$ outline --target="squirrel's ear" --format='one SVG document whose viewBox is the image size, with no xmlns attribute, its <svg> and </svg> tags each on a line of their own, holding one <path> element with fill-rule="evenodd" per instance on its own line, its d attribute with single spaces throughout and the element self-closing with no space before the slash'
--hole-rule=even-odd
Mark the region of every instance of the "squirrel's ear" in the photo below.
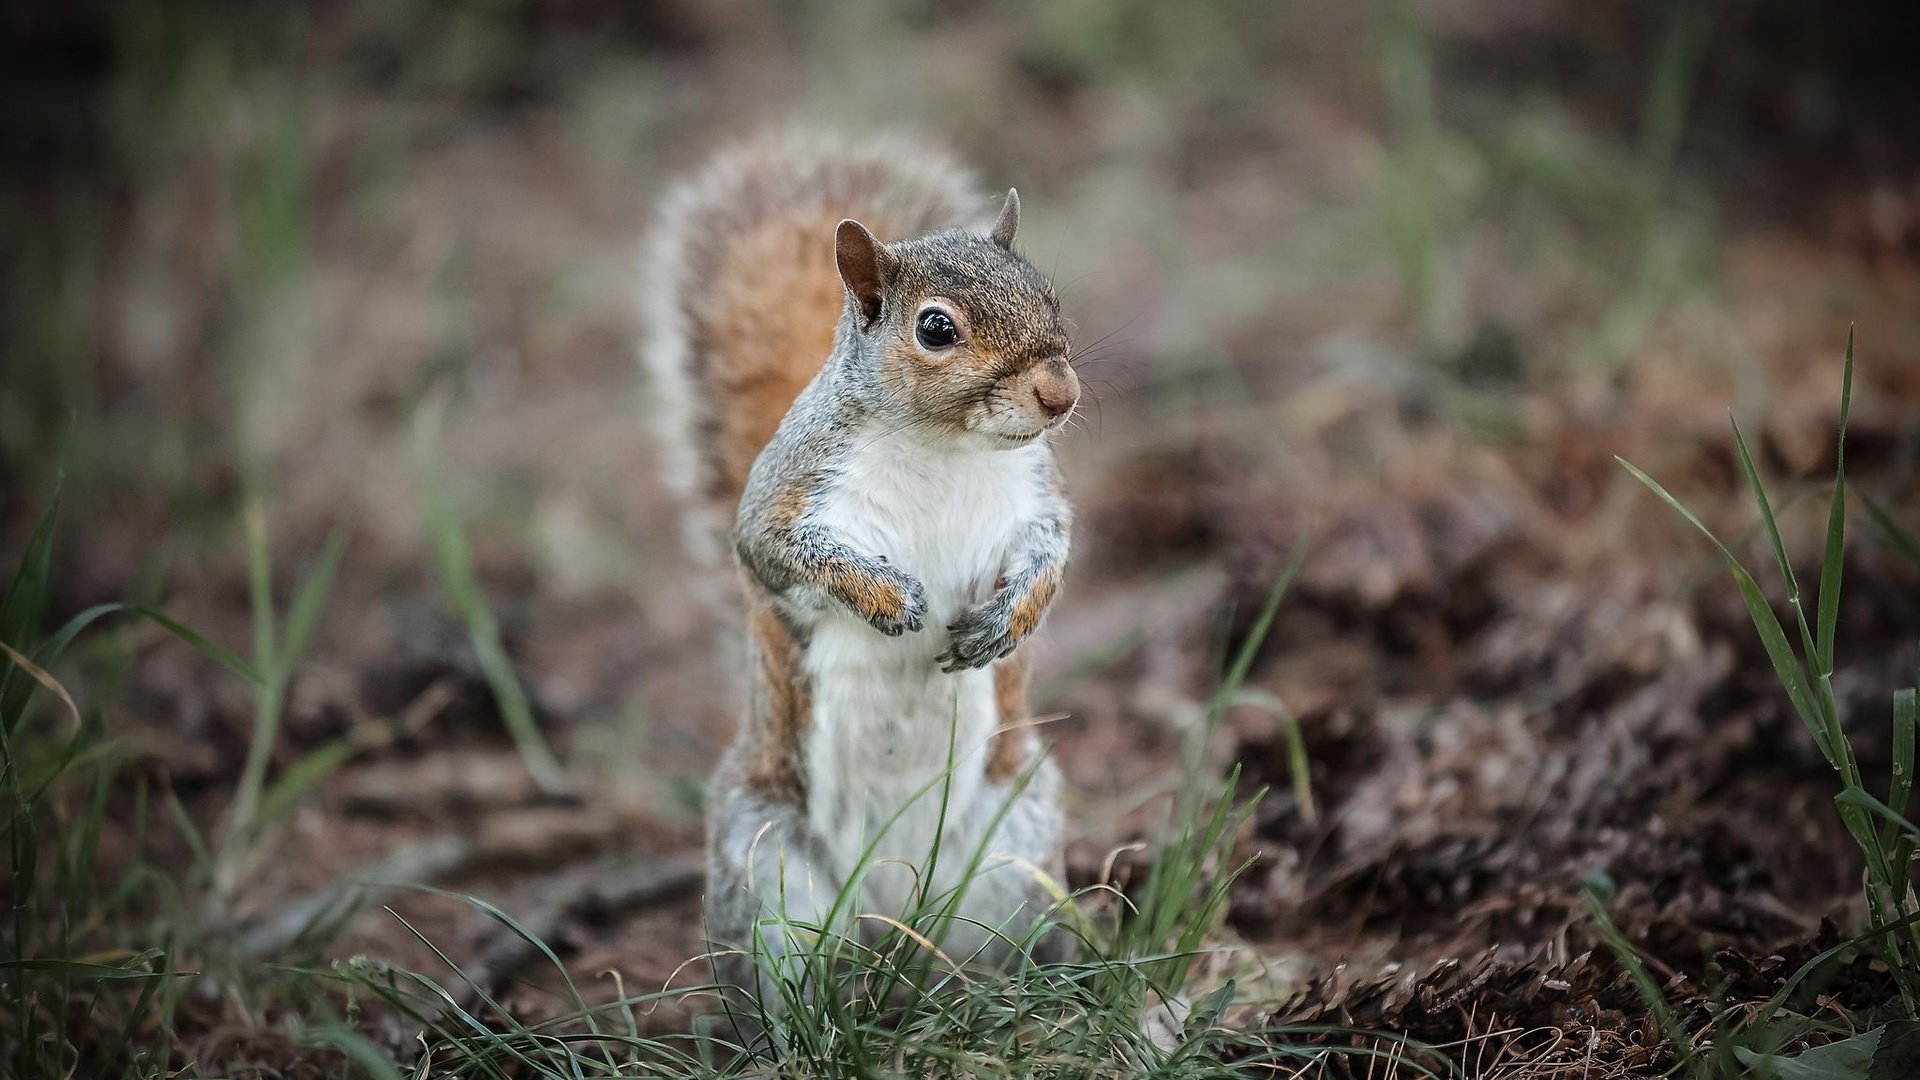
<svg viewBox="0 0 1920 1080">
<path fill-rule="evenodd" d="M 850 218 L 839 222 L 835 238 L 835 258 L 841 278 L 859 306 L 864 322 L 864 328 L 869 328 L 880 317 L 885 287 L 885 279 L 896 257 L 860 223 Z"/>
<path fill-rule="evenodd" d="M 1020 214 L 1020 202 L 1016 189 L 1009 188 L 1002 209 L 990 234 L 994 243 L 1006 250 L 1011 250 L 1019 222 Z"/>
</svg>

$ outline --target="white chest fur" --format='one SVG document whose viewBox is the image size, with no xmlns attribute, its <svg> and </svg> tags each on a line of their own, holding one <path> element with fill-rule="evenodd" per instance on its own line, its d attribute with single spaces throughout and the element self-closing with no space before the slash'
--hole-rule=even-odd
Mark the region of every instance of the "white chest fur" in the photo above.
<svg viewBox="0 0 1920 1080">
<path fill-rule="evenodd" d="M 965 866 L 995 810 L 983 774 L 988 743 L 998 724 L 991 667 L 944 674 L 934 659 L 950 644 L 946 626 L 966 608 L 987 598 L 1007 566 L 1022 528 L 1038 511 L 1036 446 L 1004 451 L 955 449 L 898 436 L 863 439 L 818 509 L 818 521 L 859 552 L 881 557 L 922 582 L 928 609 L 923 629 L 890 639 L 839 607 L 813 613 L 808 655 L 813 714 L 806 745 L 809 822 L 838 875 L 849 875 L 867 858 L 865 902 L 898 911 L 914 877 L 890 859 L 920 867 L 940 833 L 943 865 L 954 875 Z"/>
</svg>

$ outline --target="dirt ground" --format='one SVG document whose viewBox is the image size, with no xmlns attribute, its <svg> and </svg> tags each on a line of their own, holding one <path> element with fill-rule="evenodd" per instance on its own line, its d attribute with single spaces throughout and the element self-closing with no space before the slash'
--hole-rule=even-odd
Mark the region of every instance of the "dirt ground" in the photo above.
<svg viewBox="0 0 1920 1080">
<path fill-rule="evenodd" d="M 997 5 L 953 26 L 904 15 L 867 21 L 805 6 L 759 21 L 742 5 L 680 1 L 637 15 L 562 3 L 509 18 L 351 4 L 241 43 L 128 72 L 124 58 L 73 78 L 119 90 L 98 148 L 16 176 L 9 212 L 45 215 L 49 272 L 11 265 L 8 281 L 88 326 L 74 345 L 14 310 L 10 331 L 56 358 L 9 379 L 0 550 L 12 564 L 46 489 L 57 402 L 76 400 L 54 614 L 133 595 L 234 648 L 251 634 L 240 508 L 263 504 L 282 597 L 341 521 L 348 553 L 291 694 L 274 760 L 282 769 L 345 735 L 362 748 L 287 814 L 239 894 L 237 933 L 263 959 L 320 965 L 359 955 L 445 972 L 397 915 L 531 1016 L 551 1006 L 550 975 L 491 920 L 456 900 L 404 888 L 381 893 L 317 950 L 291 943 L 316 899 L 346 883 L 414 879 L 485 897 L 543 931 L 589 993 L 698 982 L 701 784 L 734 723 L 724 586 L 693 569 L 644 425 L 631 290 L 652 192 L 719 139 L 786 114 L 853 127 L 904 117 L 978 161 L 988 188 L 1021 185 L 1030 254 L 1055 275 L 1088 348 L 1081 372 L 1096 400 L 1060 450 L 1078 513 L 1073 570 L 1039 649 L 1041 707 L 1069 788 L 1073 885 L 1138 877 L 1186 735 L 1295 543 L 1309 554 L 1249 680 L 1298 719 L 1312 784 L 1296 788 L 1279 715 L 1236 707 L 1209 753 L 1264 797 L 1238 848 L 1257 860 L 1233 887 L 1221 970 L 1264 969 L 1244 1022 L 1356 1024 L 1447 1046 L 1480 1075 L 1528 1061 L 1654 1072 L 1671 1060 L 1645 1004 L 1596 934 L 1582 885 L 1610 881 L 1613 916 L 1694 1031 L 1770 995 L 1801 962 L 1862 926 L 1858 855 L 1832 809 L 1837 780 L 1789 709 L 1735 592 L 1704 541 L 1621 469 L 1616 454 L 1654 474 L 1735 545 L 1778 599 L 1725 421 L 1737 413 L 1772 483 L 1801 581 L 1815 581 L 1848 326 L 1859 336 L 1847 469 L 1855 489 L 1920 528 L 1920 172 L 1897 137 L 1914 94 L 1866 54 L 1848 82 L 1816 41 L 1773 33 L 1766 3 L 1708 25 L 1683 72 L 1686 134 L 1668 171 L 1646 160 L 1667 24 L 1646 9 L 1616 21 L 1459 2 L 1418 8 L 1436 99 L 1423 114 L 1394 94 L 1394 29 L 1330 7 L 1167 29 L 1132 7 L 1096 33 Z M 166 789 L 209 830 L 228 812 L 255 708 L 250 687 L 157 632 L 127 629 L 82 668 L 114 672 L 92 703 L 135 752 L 115 799 Z M 1886 774 L 1891 692 L 1917 677 L 1920 569 L 1856 515 L 1847 549 L 1836 692 L 1869 776 Z M 543 794 L 520 763 L 430 553 L 415 444 L 423 409 L 445 408 L 440 454 L 487 596 L 570 790 Z M 180 1018 L 194 1060 L 276 1076 L 299 1052 L 216 998 Z M 1830 978 L 1817 1007 L 1839 1022 L 1892 996 L 1888 977 L 1865 959 Z M 1827 89 L 1850 121 L 1807 128 L 1788 95 L 1740 81 L 1755 62 Z M 149 132 L 124 130 L 141 87 L 171 94 Z M 183 839 L 153 830 L 139 853 L 160 865 L 188 857 Z M 1249 43 L 1190 79 L 1195 57 L 1244 32 Z M 649 1031 L 687 1025 L 680 1002 L 642 1017 Z M 176 42 L 164 19 L 128 32 Z M 1861 15 L 1848 42 L 1888 29 Z M 124 829 L 108 858 L 136 855 Z"/>
</svg>

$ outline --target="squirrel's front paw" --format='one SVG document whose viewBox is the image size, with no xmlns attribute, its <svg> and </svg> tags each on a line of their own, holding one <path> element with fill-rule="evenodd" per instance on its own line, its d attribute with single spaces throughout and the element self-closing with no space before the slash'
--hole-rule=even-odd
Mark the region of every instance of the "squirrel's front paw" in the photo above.
<svg viewBox="0 0 1920 1080">
<path fill-rule="evenodd" d="M 1008 606 L 995 597 L 968 610 L 947 627 L 952 636 L 949 648 L 935 659 L 944 672 L 952 673 L 965 669 L 982 667 L 1011 653 L 1020 640 L 1011 627 L 1011 613 Z"/>
<path fill-rule="evenodd" d="M 873 628 L 890 637 L 898 636 L 904 632 L 917 632 L 923 628 L 927 604 L 924 588 L 918 579 L 881 563 L 871 581 L 863 582 L 853 598 L 854 606 Z"/>
</svg>

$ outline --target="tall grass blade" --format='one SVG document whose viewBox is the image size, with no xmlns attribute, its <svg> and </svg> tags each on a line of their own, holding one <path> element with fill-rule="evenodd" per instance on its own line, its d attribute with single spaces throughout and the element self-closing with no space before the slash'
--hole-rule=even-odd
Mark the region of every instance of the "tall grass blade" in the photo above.
<svg viewBox="0 0 1920 1080">
<path fill-rule="evenodd" d="M 146 606 L 110 602 L 91 607 L 74 616 L 35 650 L 36 659 L 44 665 L 50 663 L 61 654 L 81 632 L 104 616 L 120 613 L 130 614 L 151 622 L 234 673 L 257 685 L 265 683 L 265 676 L 251 664 L 154 608 Z"/>
<path fill-rule="evenodd" d="M 1309 545 L 1309 538 L 1303 536 L 1293 547 L 1281 575 L 1270 590 L 1265 602 L 1248 635 L 1215 696 L 1216 707 L 1222 707 L 1238 693 L 1259 650 L 1265 641 L 1278 610 L 1304 561 Z"/>
<path fill-rule="evenodd" d="M 1623 458 L 1615 459 L 1633 476 L 1713 543 L 1725 561 L 1777 675 L 1797 712 L 1824 756 L 1838 769 L 1839 763 L 1803 667 L 1757 583 L 1729 548 L 1695 515 L 1653 478 Z"/>
<path fill-rule="evenodd" d="M 1318 818 L 1312 790 L 1310 763 L 1302 731 L 1297 718 L 1277 695 L 1257 688 L 1242 688 L 1231 704 L 1259 708 L 1274 718 L 1280 725 L 1287 749 L 1289 775 L 1296 803 L 1304 821 L 1311 824 Z"/>
<path fill-rule="evenodd" d="M 20 562 L 0 603 L 0 640 L 19 646 L 43 613 L 46 586 L 50 578 L 51 536 L 60 498 L 60 488 L 57 481 L 55 490 L 37 522 Z"/>
<path fill-rule="evenodd" d="M 1895 547 L 1917 566 L 1920 566 L 1920 538 L 1897 523 L 1880 504 L 1863 492 L 1856 492 L 1869 517 Z"/>
<path fill-rule="evenodd" d="M 195 973 L 179 972 L 157 972 L 130 966 L 109 965 L 62 959 L 34 958 L 0 959 L 0 970 L 36 971 L 60 974 L 64 977 L 96 981 L 135 980 L 153 980 L 175 977 L 183 977 Z M 152 957 L 142 957 L 142 964 Z"/>
<path fill-rule="evenodd" d="M 167 806 L 171 819 L 190 849 L 196 868 L 209 871 L 213 864 L 212 852 L 200 830 L 195 826 L 176 792 L 167 790 Z"/>
<path fill-rule="evenodd" d="M 1787 600 L 1794 613 L 1802 640 L 1804 654 L 1811 660 L 1818 656 L 1817 644 L 1806 619 L 1800 587 L 1784 545 L 1771 504 L 1737 420 L 1730 419 L 1737 455 L 1749 486 L 1751 497 L 1760 511 L 1763 523 L 1779 569 L 1787 588 Z"/>
<path fill-rule="evenodd" d="M 1660 988 L 1641 958 L 1617 927 L 1598 891 L 1590 887 L 1582 893 L 1601 938 L 1628 972 L 1637 992 L 1654 1016 L 1667 1040 L 1680 1059 L 1680 1067 L 1673 1071 L 1685 1075 L 1696 1054 L 1696 1049 L 1685 1027 L 1678 1020 Z"/>
<path fill-rule="evenodd" d="M 73 732 L 77 737 L 83 725 L 82 717 L 74 700 L 62 684 L 43 669 L 29 660 L 11 646 L 0 641 L 0 657 L 5 657 L 16 668 L 47 689 L 63 706 L 71 722 Z M 69 751 L 77 750 L 77 742 Z"/>
<path fill-rule="evenodd" d="M 1850 785 L 1835 797 L 1835 803 L 1881 817 L 1909 839 L 1920 838 L 1920 827 L 1861 787 Z"/>
<path fill-rule="evenodd" d="M 258 685 L 264 685 L 266 677 L 260 670 L 242 660 L 236 655 L 156 609 L 144 606 L 131 606 L 124 609 L 151 621 L 229 670 Z"/>
<path fill-rule="evenodd" d="M 1905 816 L 1914 781 L 1916 725 L 1920 725 L 1920 691 L 1910 687 L 1894 694 L 1894 717 L 1891 771 L 1888 805 L 1895 813 Z M 1892 845 L 1894 852 L 1892 861 L 1896 870 L 1905 870 L 1915 848 L 1912 837 L 1903 837 Z"/>
<path fill-rule="evenodd" d="M 29 906 L 21 900 L 33 896 L 38 862 L 39 847 L 33 819 L 34 807 L 22 794 L 18 760 L 15 755 L 10 735 L 5 725 L 0 725 L 0 770 L 8 805 L 8 834 L 12 873 L 11 894 L 18 899 L 13 903 L 12 940 L 8 943 L 14 955 L 23 955 L 29 948 Z M 14 1000 L 22 1000 L 18 977 L 10 977 L 8 981 Z M 22 1023 L 28 1022 L 27 1013 L 22 1012 Z"/>
<path fill-rule="evenodd" d="M 566 790 L 564 771 L 540 732 L 527 695 L 508 658 L 496 620 L 475 574 L 464 528 L 439 476 L 437 436 L 445 399 L 436 399 L 423 409 L 416 423 L 415 446 L 417 473 L 427 501 L 427 524 L 442 582 L 467 627 L 470 642 L 503 721 L 531 777 L 543 792 L 551 794 Z"/>
<path fill-rule="evenodd" d="M 155 979 L 144 983 L 134 1004 L 127 1014 L 124 1025 L 102 1061 L 109 1062 L 121 1061 L 143 1021 L 148 1018 L 148 1010 L 157 992 L 163 984 L 162 980 Z M 163 963 L 161 970 L 165 971 Z"/>
<path fill-rule="evenodd" d="M 289 612 L 285 634 L 277 653 L 281 676 L 289 676 L 303 655 L 312 630 L 322 611 L 345 552 L 349 531 L 343 522 L 333 527 L 319 557 L 303 581 Z"/>
<path fill-rule="evenodd" d="M 1726 560 L 1736 566 L 1741 565 L 1729 548 L 1690 510 L 1653 478 L 1625 459 L 1616 455 L 1615 460 L 1634 477 L 1714 544 Z"/>
<path fill-rule="evenodd" d="M 1854 351 L 1854 334 L 1850 327 L 1845 360 L 1837 440 L 1834 484 L 1825 540 L 1818 600 L 1816 678 L 1830 678 L 1834 669 L 1835 637 L 1844 558 L 1845 481 L 1844 445 L 1850 409 Z"/>
<path fill-rule="evenodd" d="M 24 652 L 32 651 L 28 636 L 35 632 L 44 613 L 47 586 L 50 579 L 52 533 L 60 498 L 60 485 L 57 479 L 55 489 L 40 517 L 0 605 L 0 642 L 14 646 Z M 31 682 L 23 672 L 8 668 L 0 672 L 0 720 L 10 731 L 15 727 L 24 709 Z"/>
<path fill-rule="evenodd" d="M 389 1054 L 364 1036 L 347 1028 L 325 1027 L 306 1030 L 300 1040 L 307 1045 L 326 1046 L 335 1049 L 373 1080 L 401 1080 L 402 1075 Z"/>
<path fill-rule="evenodd" d="M 301 581 L 286 625 L 284 638 L 276 640 L 270 632 L 263 636 L 257 623 L 255 629 L 256 660 L 267 677 L 259 689 L 255 720 L 234 801 L 223 859 L 222 879 L 232 876 L 249 842 L 269 815 L 262 806 L 288 687 L 324 606 L 346 546 L 347 530 L 343 524 L 335 524 L 317 560 Z M 273 618 L 270 577 L 265 566 L 267 554 L 262 513 L 256 503 L 248 512 L 250 561 L 253 571 L 255 618 Z M 283 796 L 319 779 L 310 768 L 301 772 L 296 787 L 280 787 Z M 302 764 L 315 765 L 314 756 Z M 222 880 L 223 891 L 232 883 Z"/>
<path fill-rule="evenodd" d="M 498 1015 L 508 1018 L 517 1031 L 521 1026 L 512 1019 L 512 1015 L 481 986 L 467 975 L 466 971 L 407 919 L 389 907 L 384 910 L 431 951 L 437 959 L 471 987 L 477 1000 Z M 489 1034 L 489 1029 L 460 1004 L 454 996 L 434 981 L 413 973 L 408 973 L 413 979 L 435 993 L 448 1012 L 478 1033 Z"/>
<path fill-rule="evenodd" d="M 274 821 L 291 808 L 316 784 L 331 774 L 360 751 L 361 745 L 349 736 L 343 736 L 320 746 L 286 768 L 261 795 L 255 819 L 259 824 Z"/>
<path fill-rule="evenodd" d="M 249 578 L 249 592 L 252 611 L 252 629 L 254 640 L 254 662 L 262 670 L 273 674 L 279 667 L 275 655 L 277 615 L 272 594 L 270 545 L 265 510 L 256 495 L 248 498 L 243 515 Z"/>
<path fill-rule="evenodd" d="M 1743 566 L 1734 561 L 1730 567 L 1743 601 L 1779 680 L 1823 756 L 1837 769 L 1841 769 L 1843 749 L 1834 746 L 1801 664 L 1788 641 L 1784 631 L 1756 582 Z"/>
<path fill-rule="evenodd" d="M 1908 1011 L 1920 1006 L 1920 982 L 1909 960 L 1920 962 L 1920 932 L 1911 933 L 1912 943 L 1904 945 L 1892 928 L 1907 925 L 1908 901 L 1913 892 L 1909 862 L 1918 832 L 1901 814 L 1911 789 L 1913 731 L 1912 698 L 1896 696 L 1895 739 L 1897 761 L 1890 794 L 1899 794 L 1900 810 L 1882 803 L 1866 792 L 1854 750 L 1842 726 L 1832 688 L 1845 542 L 1845 475 L 1844 442 L 1850 410 L 1854 351 L 1850 332 L 1843 380 L 1835 474 L 1823 550 L 1818 607 L 1812 628 L 1770 503 L 1738 421 L 1731 424 L 1739 460 L 1785 583 L 1803 646 L 1798 656 L 1754 579 L 1716 536 L 1658 483 L 1622 459 L 1625 468 L 1713 542 L 1728 565 L 1777 676 L 1821 752 L 1841 776 L 1842 790 L 1834 801 L 1843 823 L 1861 850 L 1866 866 L 1865 897 L 1870 923 Z M 1892 524 L 1869 502 L 1869 512 L 1885 529 Z M 1877 826 L 1875 816 L 1892 824 Z"/>
<path fill-rule="evenodd" d="M 473 895 L 423 885 L 415 887 L 420 891 L 460 901 L 470 906 L 503 925 L 538 951 L 560 976 L 574 1005 L 581 1011 L 590 1031 L 597 1037 L 601 1032 L 590 1009 L 563 962 L 546 942 L 498 906 Z"/>
</svg>

